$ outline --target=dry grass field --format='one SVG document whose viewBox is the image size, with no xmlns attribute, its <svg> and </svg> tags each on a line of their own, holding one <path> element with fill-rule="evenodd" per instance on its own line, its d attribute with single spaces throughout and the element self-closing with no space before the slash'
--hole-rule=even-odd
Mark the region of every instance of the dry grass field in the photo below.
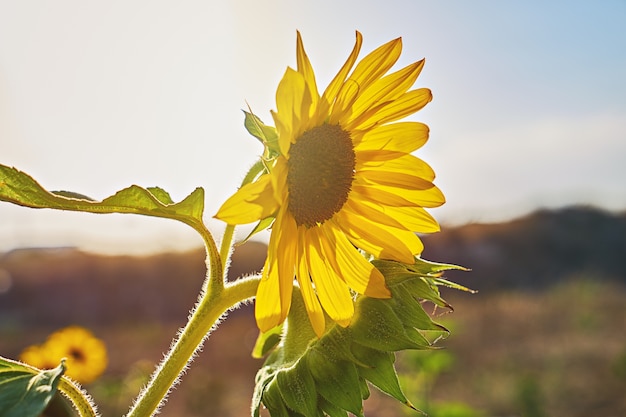
<svg viewBox="0 0 626 417">
<path fill-rule="evenodd" d="M 587 271 L 563 277 L 537 291 L 500 288 L 473 294 L 445 291 L 444 296 L 454 306 L 455 312 L 434 311 L 435 318 L 452 330 L 451 336 L 440 343 L 444 349 L 433 352 L 413 352 L 402 354 L 398 362 L 407 396 L 417 405 L 435 417 L 626 417 L 626 287 L 616 281 L 601 279 Z M 204 273 L 203 251 L 137 258 L 120 256 L 110 257 L 82 253 L 71 249 L 16 250 L 0 256 L 0 356 L 16 357 L 25 346 L 41 342 L 54 330 L 72 324 L 84 325 L 106 342 L 111 361 L 104 375 L 85 388 L 93 395 L 104 417 L 122 415 L 168 346 L 177 329 L 183 325 L 200 289 Z M 233 312 L 213 334 L 178 387 L 172 394 L 162 413 L 165 417 L 198 416 L 248 416 L 255 373 L 262 363 L 249 356 L 257 334 L 250 305 Z M 233 277 L 259 269 L 263 261 L 264 245 L 254 242 L 236 249 L 231 272 Z M 372 396 L 366 403 L 366 416 L 373 417 L 420 415 L 372 390 Z M 480 276 L 468 272 L 461 283 L 480 288 Z"/>
</svg>

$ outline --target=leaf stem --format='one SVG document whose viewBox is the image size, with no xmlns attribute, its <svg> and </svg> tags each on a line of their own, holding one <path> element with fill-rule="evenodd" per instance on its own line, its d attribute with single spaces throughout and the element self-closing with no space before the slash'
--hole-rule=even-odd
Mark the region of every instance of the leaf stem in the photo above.
<svg viewBox="0 0 626 417">
<path fill-rule="evenodd" d="M 220 248 L 220 256 L 222 264 L 222 270 L 225 271 L 227 270 L 227 263 L 231 253 L 230 253 L 233 246 L 233 239 L 234 235 L 235 227 L 234 225 L 227 224 L 223 236 Z"/>
<path fill-rule="evenodd" d="M 64 377 L 59 380 L 58 390 L 67 398 L 68 398 L 75 410 L 80 417 L 97 417 L 98 415 L 92 402 L 90 396 L 74 383 L 66 378 Z"/>
</svg>

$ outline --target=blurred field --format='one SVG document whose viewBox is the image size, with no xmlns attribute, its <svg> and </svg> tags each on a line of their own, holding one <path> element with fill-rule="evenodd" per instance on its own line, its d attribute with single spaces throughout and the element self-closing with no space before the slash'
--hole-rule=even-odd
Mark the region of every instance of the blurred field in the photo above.
<svg viewBox="0 0 626 417">
<path fill-rule="evenodd" d="M 403 354 L 398 361 L 408 398 L 435 417 L 506 416 L 542 417 L 626 416 L 626 288 L 619 274 L 581 267 L 570 270 L 554 266 L 553 281 L 535 285 L 535 290 L 518 286 L 489 284 L 486 275 L 472 272 L 454 276 L 460 283 L 482 290 L 476 295 L 447 291 L 443 294 L 456 310 L 452 313 L 433 311 L 437 319 L 453 331 L 451 336 L 441 343 L 444 351 Z M 196 300 L 205 272 L 203 251 L 142 257 L 107 257 L 62 249 L 18 250 L 0 256 L 0 355 L 15 358 L 25 346 L 43 341 L 53 330 L 75 323 L 89 328 L 108 345 L 111 363 L 103 377 L 85 388 L 93 395 L 104 417 L 123 414 L 160 358 Z M 250 305 L 234 311 L 214 333 L 163 410 L 162 416 L 248 416 L 255 374 L 262 362 L 249 357 L 257 333 Z M 253 242 L 237 248 L 231 270 L 232 277 L 261 269 L 265 245 Z M 366 414 L 371 417 L 419 415 L 373 392 L 366 404 Z M 484 266 L 477 257 L 474 263 L 464 262 L 479 272 Z M 440 253 L 432 260 L 459 261 Z M 455 404 L 455 409 L 442 410 L 441 404 Z"/>
</svg>

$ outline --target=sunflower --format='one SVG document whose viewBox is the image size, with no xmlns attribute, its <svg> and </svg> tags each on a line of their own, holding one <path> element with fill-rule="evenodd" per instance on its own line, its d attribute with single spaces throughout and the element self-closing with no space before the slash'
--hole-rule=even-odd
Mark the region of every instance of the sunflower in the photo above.
<svg viewBox="0 0 626 417">
<path fill-rule="evenodd" d="M 41 369 L 50 369 L 56 367 L 60 362 L 65 357 L 67 369 L 65 375 L 81 383 L 88 384 L 101 375 L 105 369 L 108 361 L 106 348 L 103 342 L 86 329 L 78 326 L 71 326 L 59 330 L 51 334 L 43 345 L 30 346 L 21 353 L 20 360 Z"/>
<path fill-rule="evenodd" d="M 265 162 L 268 169 L 255 181 L 243 186 L 222 205 L 215 217 L 233 225 L 273 219 L 267 258 L 256 296 L 255 316 L 261 332 L 283 323 L 288 314 L 295 277 L 300 287 L 310 321 L 317 335 L 323 335 L 325 328 L 325 313 L 341 326 L 348 326 L 354 313 L 353 292 L 376 298 L 391 297 L 383 276 L 365 257 L 365 253 L 378 258 L 413 264 L 424 247 L 415 232 L 427 233 L 439 230 L 438 222 L 423 209 L 444 204 L 444 196 L 433 183 L 434 173 L 430 166 L 411 154 L 427 141 L 429 129 L 422 123 L 410 121 L 395 122 L 424 108 L 433 97 L 427 88 L 410 89 L 424 66 L 423 59 L 387 75 L 400 56 L 403 42 L 398 38 L 378 47 L 355 65 L 362 43 L 362 35 L 357 31 L 355 45 L 347 60 L 323 93 L 319 94 L 313 69 L 297 32 L 297 70 L 288 67 L 276 91 L 276 111 L 271 112 L 276 127 L 277 145 L 266 143 L 266 147 L 273 146 L 275 156 Z"/>
</svg>

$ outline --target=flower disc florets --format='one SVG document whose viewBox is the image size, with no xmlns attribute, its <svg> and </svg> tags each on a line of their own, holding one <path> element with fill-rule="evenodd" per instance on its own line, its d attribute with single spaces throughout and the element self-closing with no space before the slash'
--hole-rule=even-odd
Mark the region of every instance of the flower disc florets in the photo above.
<svg viewBox="0 0 626 417">
<path fill-rule="evenodd" d="M 340 126 L 324 124 L 306 132 L 290 147 L 288 165 L 287 184 L 289 197 L 288 208 L 298 225 L 310 227 L 323 223 L 328 220 L 343 207 L 348 198 L 354 175 L 355 163 L 355 154 L 349 133 L 343 130 Z"/>
</svg>

